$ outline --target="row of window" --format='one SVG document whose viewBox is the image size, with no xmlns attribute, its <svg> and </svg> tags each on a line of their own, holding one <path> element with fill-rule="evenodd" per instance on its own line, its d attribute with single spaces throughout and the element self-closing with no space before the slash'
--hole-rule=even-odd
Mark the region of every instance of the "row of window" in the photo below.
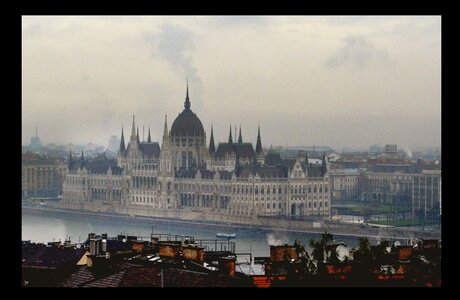
<svg viewBox="0 0 460 300">
<path fill-rule="evenodd" d="M 287 194 L 287 186 L 281 187 L 283 186 L 277 186 L 279 187 L 273 186 L 272 188 L 263 186 L 259 189 L 259 187 L 255 185 L 254 192 L 256 194 L 271 194 L 269 193 L 278 194 Z M 308 185 L 308 189 L 306 186 L 291 186 L 290 191 L 292 194 L 305 193 L 308 191 L 310 194 L 313 190 L 313 193 L 323 193 L 323 187 L 321 184 L 318 188 L 315 184 L 314 186 Z M 237 186 L 232 188 L 233 193 L 242 194 L 252 194 L 252 186 L 247 186 L 241 186 L 243 187 Z M 327 193 L 328 189 L 327 184 L 324 188 L 324 192 Z"/>
<path fill-rule="evenodd" d="M 88 181 L 84 178 L 79 177 L 67 176 L 65 180 L 67 184 L 85 184 L 86 182 L 94 186 L 98 186 L 117 185 L 117 186 L 121 185 L 122 181 L 117 180 L 115 181 L 108 181 L 104 179 L 88 179 Z"/>
<path fill-rule="evenodd" d="M 201 185 L 201 191 L 210 192 L 230 193 L 230 188 L 229 186 L 215 185 Z M 178 188 L 182 191 L 196 191 L 198 190 L 200 186 L 196 184 L 186 183 L 179 183 L 179 185 L 175 185 L 176 190 Z"/>
<path fill-rule="evenodd" d="M 340 182 L 355 182 L 356 180 L 356 178 L 352 177 L 354 178 L 350 178 L 348 177 L 346 178 L 340 178 Z"/>
<path fill-rule="evenodd" d="M 137 196 L 132 196 L 132 198 L 133 202 L 142 203 L 153 203 L 154 198 L 153 197 Z"/>
</svg>

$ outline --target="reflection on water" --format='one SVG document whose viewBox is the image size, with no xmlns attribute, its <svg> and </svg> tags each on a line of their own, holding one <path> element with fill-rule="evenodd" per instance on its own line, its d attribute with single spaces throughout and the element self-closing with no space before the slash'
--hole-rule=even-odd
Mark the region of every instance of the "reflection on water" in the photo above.
<svg viewBox="0 0 460 300">
<path fill-rule="evenodd" d="M 140 236 L 149 236 L 152 231 L 152 225 L 154 233 L 167 233 L 193 236 L 197 239 L 215 239 L 217 232 L 235 233 L 236 253 L 250 252 L 255 256 L 270 256 L 269 245 L 282 244 L 286 243 L 293 244 L 296 239 L 306 245 L 309 252 L 308 243 L 309 239 L 319 239 L 319 234 L 296 233 L 276 231 L 264 231 L 247 228 L 229 228 L 189 224 L 168 223 L 155 221 L 143 220 L 126 217 L 91 215 L 65 212 L 23 210 L 22 217 L 22 239 L 45 243 L 54 240 L 64 241 L 67 235 L 71 237 L 72 242 L 84 242 L 89 232 L 106 233 L 111 237 L 121 233 Z M 357 246 L 357 238 L 335 236 L 335 241 L 345 243 L 349 248 Z M 377 241 L 371 240 L 372 245 Z"/>
</svg>

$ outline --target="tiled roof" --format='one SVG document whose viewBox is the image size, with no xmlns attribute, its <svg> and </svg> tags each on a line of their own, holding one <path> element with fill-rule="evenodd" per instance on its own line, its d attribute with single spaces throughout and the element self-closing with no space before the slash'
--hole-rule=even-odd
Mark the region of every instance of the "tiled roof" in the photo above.
<svg viewBox="0 0 460 300">
<path fill-rule="evenodd" d="M 32 266 L 39 267 L 56 268 L 65 265 L 74 265 L 78 262 L 85 252 L 85 249 L 79 249 L 59 247 L 50 247 L 34 245 L 30 245 L 22 248 L 22 266 Z"/>
<path fill-rule="evenodd" d="M 184 270 L 170 268 L 170 269 L 163 269 L 163 287 L 224 287 L 235 286 L 235 281 L 231 278 L 214 274 L 209 274 Z M 161 271 L 158 267 L 152 266 L 150 267 L 129 268 L 126 275 L 122 280 L 120 286 L 127 287 L 161 287 Z"/>
<path fill-rule="evenodd" d="M 128 269 L 120 284 L 121 287 L 160 287 L 161 285 L 160 270 L 154 267 L 133 267 Z"/>
<path fill-rule="evenodd" d="M 107 239 L 107 251 L 114 252 L 112 251 L 117 251 L 131 249 L 131 247 L 127 244 L 129 243 L 125 243 L 122 241 L 121 240 Z"/>
<path fill-rule="evenodd" d="M 112 175 L 118 175 L 122 174 L 122 169 L 118 167 L 116 159 L 109 159 L 104 155 L 100 155 L 96 158 L 91 160 L 85 161 L 84 166 L 89 173 L 96 174 L 106 174 L 110 166 L 112 170 Z M 72 161 L 73 162 L 71 170 L 77 170 L 81 165 L 80 158 L 73 158 Z"/>
<path fill-rule="evenodd" d="M 82 285 L 80 286 L 83 287 L 118 287 L 124 276 L 126 272 L 126 270 L 122 270 L 120 271 L 115 273 L 89 282 Z"/>
<path fill-rule="evenodd" d="M 378 164 L 370 165 L 369 170 L 369 171 L 377 173 L 392 173 L 399 172 L 407 174 L 418 174 L 422 173 L 422 170 L 430 169 L 432 170 L 439 169 L 439 166 L 435 165 L 423 164 L 388 164 L 384 163 L 386 164 Z"/>
<path fill-rule="evenodd" d="M 308 176 L 309 177 L 323 177 L 321 165 L 314 165 L 310 166 L 310 164 L 308 167 L 304 166 L 307 168 Z"/>
<path fill-rule="evenodd" d="M 282 165 L 286 166 L 289 170 L 293 170 L 292 169 L 296 161 L 296 159 L 283 159 L 282 161 Z"/>
<path fill-rule="evenodd" d="M 142 143 L 139 145 L 142 152 L 144 156 L 152 156 L 156 158 L 158 158 L 159 157 L 161 152 L 160 147 L 158 142 L 155 142 L 151 143 Z"/>
<path fill-rule="evenodd" d="M 287 177 L 287 169 L 280 166 L 248 166 L 243 168 L 239 174 L 240 177 L 248 178 L 251 174 L 254 175 L 257 173 L 261 178 L 283 178 Z"/>
<path fill-rule="evenodd" d="M 255 155 L 255 153 L 253 147 L 251 143 L 231 143 L 233 144 L 225 143 L 219 143 L 215 156 L 217 157 L 215 158 L 223 158 L 228 154 L 234 153 L 239 157 L 243 159 L 252 159 Z"/>
<path fill-rule="evenodd" d="M 79 268 L 78 268 L 76 272 L 75 272 L 65 281 L 61 284 L 61 287 L 78 287 L 83 284 L 91 281 L 95 279 L 95 277 L 93 273 L 89 271 L 88 267 L 87 266 L 83 266 Z"/>
<path fill-rule="evenodd" d="M 281 156 L 280 158 L 280 153 L 274 152 L 269 151 L 266 155 L 265 158 L 265 163 L 268 165 L 281 165 L 282 163 Z"/>
</svg>

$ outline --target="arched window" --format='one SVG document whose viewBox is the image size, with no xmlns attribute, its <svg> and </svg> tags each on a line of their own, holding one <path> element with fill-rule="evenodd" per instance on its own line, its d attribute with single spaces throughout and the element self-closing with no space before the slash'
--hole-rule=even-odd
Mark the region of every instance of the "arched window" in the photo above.
<svg viewBox="0 0 460 300">
<path fill-rule="evenodd" d="M 189 150 L 188 157 L 188 168 L 192 168 L 193 162 L 193 153 L 190 151 Z"/>
<path fill-rule="evenodd" d="M 185 169 L 186 165 L 186 153 L 184 150 L 182 153 L 181 167 L 184 167 Z"/>
</svg>

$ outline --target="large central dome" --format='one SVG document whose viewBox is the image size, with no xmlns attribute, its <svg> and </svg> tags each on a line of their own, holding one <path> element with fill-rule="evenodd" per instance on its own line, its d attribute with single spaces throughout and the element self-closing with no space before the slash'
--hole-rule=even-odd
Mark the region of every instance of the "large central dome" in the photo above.
<svg viewBox="0 0 460 300">
<path fill-rule="evenodd" d="M 204 137 L 204 131 L 203 126 L 200 120 L 196 115 L 196 114 L 191 111 L 190 106 L 191 106 L 189 98 L 188 89 L 188 83 L 187 85 L 186 100 L 184 104 L 184 109 L 173 122 L 170 133 L 171 136 L 179 137 L 190 136 L 197 136 Z"/>
</svg>

